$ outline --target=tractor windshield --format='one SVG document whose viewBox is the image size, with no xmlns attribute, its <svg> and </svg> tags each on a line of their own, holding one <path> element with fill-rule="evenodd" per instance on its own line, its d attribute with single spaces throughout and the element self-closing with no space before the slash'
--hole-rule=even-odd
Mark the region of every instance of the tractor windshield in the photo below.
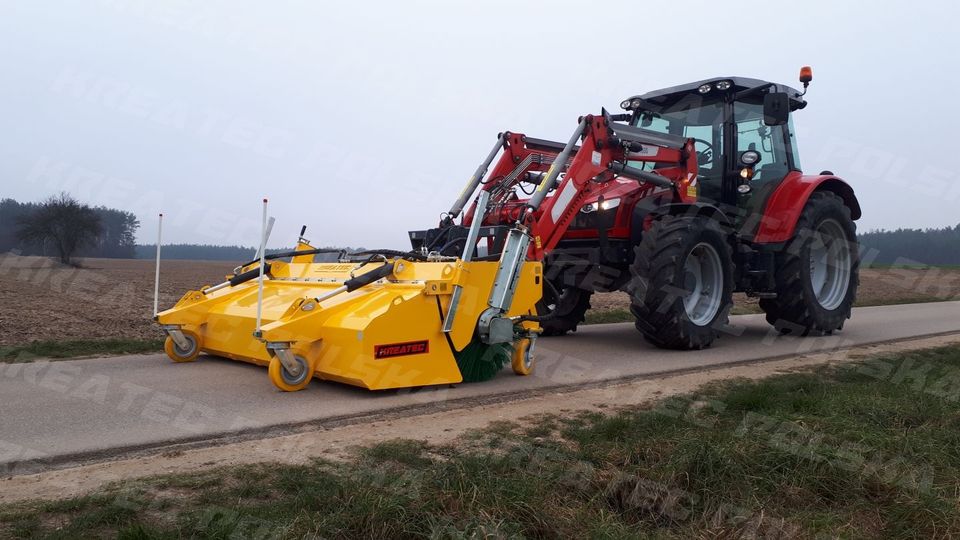
<svg viewBox="0 0 960 540">
<path fill-rule="evenodd" d="M 698 155 L 699 173 L 701 196 L 719 200 L 722 175 L 723 135 L 723 104 L 719 99 L 706 100 L 698 95 L 687 94 L 668 100 L 661 104 L 648 102 L 645 108 L 638 110 L 634 118 L 633 125 L 646 129 L 687 138 L 694 138 Z M 640 162 L 633 165 L 648 170 L 652 169 L 654 164 Z"/>
</svg>

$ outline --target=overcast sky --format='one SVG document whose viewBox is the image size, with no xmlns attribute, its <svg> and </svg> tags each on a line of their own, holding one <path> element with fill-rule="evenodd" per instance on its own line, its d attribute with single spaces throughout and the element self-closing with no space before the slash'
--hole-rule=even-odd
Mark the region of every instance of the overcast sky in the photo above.
<svg viewBox="0 0 960 540">
<path fill-rule="evenodd" d="M 261 199 L 267 197 L 277 222 L 271 245 L 291 245 L 303 223 L 315 244 L 405 248 L 407 230 L 433 226 L 503 129 L 566 141 L 579 115 L 617 106 L 628 95 L 714 76 L 740 75 L 796 85 L 799 67 L 812 64 L 815 77 L 807 97 L 809 106 L 795 117 L 805 171 L 833 170 L 854 185 L 864 210 L 860 229 L 956 225 L 960 220 L 960 175 L 957 171 L 960 70 L 953 3 L 945 2 L 874 2 L 855 7 L 839 1 L 678 2 L 385 2 L 120 0 L 45 2 L 0 0 L 0 196 L 35 202 L 64 189 L 87 203 L 131 210 L 142 220 L 138 241 L 154 242 L 157 212 L 166 213 L 164 241 L 252 245 L 257 242 Z"/>
</svg>

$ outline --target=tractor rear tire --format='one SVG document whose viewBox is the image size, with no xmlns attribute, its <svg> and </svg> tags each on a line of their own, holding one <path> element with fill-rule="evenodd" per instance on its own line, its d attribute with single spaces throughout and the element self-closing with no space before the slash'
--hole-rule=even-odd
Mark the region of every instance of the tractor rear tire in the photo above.
<svg viewBox="0 0 960 540">
<path fill-rule="evenodd" d="M 556 315 L 540 322 L 543 336 L 560 336 L 570 332 L 575 332 L 579 324 L 585 320 L 585 313 L 590 307 L 590 299 L 593 292 L 570 286 L 559 289 L 560 299 L 546 297 L 537 303 L 537 314 L 547 314 L 556 309 Z M 544 287 L 544 293 L 551 296 L 548 287 Z"/>
<path fill-rule="evenodd" d="M 777 298 L 761 299 L 760 306 L 766 314 L 766 320 L 782 334 L 809 335 L 824 335 L 842 329 L 844 322 L 850 317 L 859 282 L 859 250 L 857 246 L 856 229 L 850 210 L 839 196 L 829 191 L 817 191 L 811 195 L 798 219 L 794 236 L 776 257 L 775 283 Z"/>
<path fill-rule="evenodd" d="M 732 303 L 733 266 L 729 236 L 716 220 L 706 217 L 668 216 L 655 220 L 635 250 L 636 254 L 631 270 L 631 310 L 637 320 L 636 326 L 643 334 L 646 340 L 660 348 L 684 350 L 697 350 L 709 347 L 718 336 L 721 328 L 727 324 Z"/>
</svg>

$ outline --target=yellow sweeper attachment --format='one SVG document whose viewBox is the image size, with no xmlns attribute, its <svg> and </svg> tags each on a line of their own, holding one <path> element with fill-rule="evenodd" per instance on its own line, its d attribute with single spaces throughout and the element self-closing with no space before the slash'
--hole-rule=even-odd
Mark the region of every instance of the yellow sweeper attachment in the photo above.
<svg viewBox="0 0 960 540">
<path fill-rule="evenodd" d="M 585 116 L 566 144 L 550 143 L 536 155 L 517 160 L 512 152 L 526 144 L 524 136 L 504 132 L 444 218 L 443 235 L 411 252 L 379 251 L 343 254 L 333 263 L 315 262 L 315 256 L 324 251 L 312 247 L 301 235 L 295 252 L 265 255 L 265 246 L 272 226 L 264 199 L 263 230 L 257 260 L 236 269 L 223 283 L 186 293 L 173 308 L 159 313 L 154 316 L 167 335 L 165 350 L 173 361 L 192 361 L 201 352 L 268 366 L 270 380 L 285 392 L 303 389 L 313 377 L 377 390 L 489 380 L 509 361 L 517 374 L 530 374 L 540 321 L 553 315 L 535 312 L 546 282 L 540 261 L 547 248 L 540 237 L 548 232 L 555 244 L 593 187 L 593 180 L 607 174 L 599 144 L 590 143 L 594 131 L 607 133 L 606 122 Z M 512 187 L 492 181 L 482 181 L 495 156 L 504 151 L 492 175 L 514 183 L 536 169 L 540 187 L 522 203 L 521 211 L 510 222 L 491 227 L 483 224 Z M 468 219 L 453 227 L 453 221 L 477 193 Z M 554 185 L 560 193 L 539 210 Z M 160 243 L 158 237 L 157 279 L 159 283 Z M 459 256 L 448 250 L 463 243 Z M 485 238 L 486 253 L 481 256 L 480 239 Z M 447 244 L 433 250 L 440 237 Z M 566 168 L 567 173 L 561 183 L 558 175 Z"/>
<path fill-rule="evenodd" d="M 489 380 L 509 361 L 517 374 L 527 375 L 532 369 L 534 344 L 539 330 L 537 323 L 522 317 L 535 315 L 535 305 L 540 299 L 543 280 L 541 263 L 524 261 L 529 237 L 519 232 L 514 250 L 501 260 L 472 262 L 461 257 L 389 256 L 382 253 L 344 256 L 337 263 L 313 263 L 316 250 L 302 239 L 289 263 L 275 259 L 265 264 L 261 288 L 259 260 L 239 268 L 223 284 L 186 293 L 173 308 L 159 313 L 156 319 L 167 334 L 165 352 L 176 362 L 193 361 L 201 352 L 267 366 L 271 382 L 284 392 L 303 389 L 313 377 L 377 390 Z M 262 322 L 257 331 L 258 311 Z"/>
</svg>

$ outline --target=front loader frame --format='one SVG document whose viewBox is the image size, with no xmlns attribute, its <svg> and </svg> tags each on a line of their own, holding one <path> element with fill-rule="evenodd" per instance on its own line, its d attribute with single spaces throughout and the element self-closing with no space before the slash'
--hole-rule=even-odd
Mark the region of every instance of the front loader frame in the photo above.
<svg viewBox="0 0 960 540">
<path fill-rule="evenodd" d="M 498 270 L 488 304 L 478 323 L 479 337 L 489 345 L 513 340 L 513 322 L 501 317 L 510 307 L 520 266 L 524 260 L 540 261 L 560 240 L 584 202 L 594 196 L 603 183 L 622 176 L 670 190 L 676 203 L 695 201 L 695 190 L 689 189 L 695 182 L 696 157 L 692 141 L 615 123 L 605 110 L 600 116 L 588 115 L 580 118 L 577 127 L 565 145 L 527 138 L 523 134 L 501 133 L 494 147 L 470 179 L 448 213 L 447 225 L 460 213 L 477 186 L 484 185 L 464 222 L 469 224 L 462 260 L 468 261 L 475 248 L 478 232 L 492 206 L 505 204 L 520 182 L 536 178 L 539 184 L 531 196 L 513 209 L 506 222 L 513 222 L 500 253 Z M 678 174 L 675 179 L 630 167 L 627 163 L 632 154 L 642 153 L 647 161 L 677 165 L 672 172 Z M 486 172 L 501 147 L 505 150 L 487 181 L 483 181 Z M 458 306 L 459 294 L 456 290 L 454 306 Z"/>
</svg>

